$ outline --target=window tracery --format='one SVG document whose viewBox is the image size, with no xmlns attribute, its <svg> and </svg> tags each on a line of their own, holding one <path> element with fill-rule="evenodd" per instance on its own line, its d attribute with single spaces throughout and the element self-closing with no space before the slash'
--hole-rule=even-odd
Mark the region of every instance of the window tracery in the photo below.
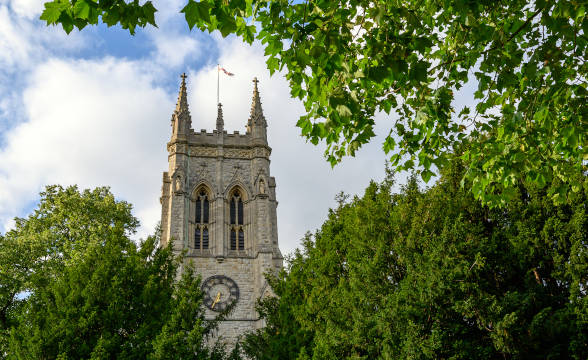
<svg viewBox="0 0 588 360">
<path fill-rule="evenodd" d="M 245 250 L 244 227 L 244 213 L 243 198 L 239 190 L 235 190 L 229 200 L 230 204 L 229 214 L 230 224 L 230 250 Z"/>
<path fill-rule="evenodd" d="M 207 250 L 209 247 L 210 209 L 210 203 L 208 195 L 204 189 L 199 189 L 195 198 L 195 216 L 194 221 L 195 225 L 194 232 L 194 248 L 200 250 Z"/>
</svg>

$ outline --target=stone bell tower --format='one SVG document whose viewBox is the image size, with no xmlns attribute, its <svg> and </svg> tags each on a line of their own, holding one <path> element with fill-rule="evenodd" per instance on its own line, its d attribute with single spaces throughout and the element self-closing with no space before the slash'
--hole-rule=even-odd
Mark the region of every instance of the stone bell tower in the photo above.
<svg viewBox="0 0 588 360">
<path fill-rule="evenodd" d="M 236 305 L 228 319 L 220 324 L 217 336 L 228 345 L 233 345 L 244 332 L 256 329 L 262 326 L 255 308 L 257 299 L 272 293 L 263 275 L 267 271 L 278 271 L 282 266 L 282 256 L 278 247 L 276 209 L 275 178 L 270 175 L 270 148 L 267 141 L 267 123 L 262 110 L 257 79 L 253 80 L 253 98 L 246 133 L 241 135 L 238 131 L 229 134 L 224 128 L 222 105 L 218 104 L 216 130 L 195 132 L 192 128 L 192 122 L 187 100 L 186 75 L 183 73 L 177 104 L 171 119 L 172 135 L 167 145 L 169 170 L 163 173 L 161 230 L 163 247 L 171 240 L 175 252 L 187 251 L 184 266 L 192 264 L 201 276 L 207 316 L 211 318 L 235 301 Z"/>
</svg>

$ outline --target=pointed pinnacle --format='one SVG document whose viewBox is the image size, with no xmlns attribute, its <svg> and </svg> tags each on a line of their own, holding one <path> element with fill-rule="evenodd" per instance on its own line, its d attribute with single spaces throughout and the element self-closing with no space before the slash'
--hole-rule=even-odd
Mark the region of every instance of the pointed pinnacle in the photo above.
<svg viewBox="0 0 588 360">
<path fill-rule="evenodd" d="M 218 132 L 222 133 L 224 129 L 224 122 L 222 108 L 222 104 L 220 103 L 218 103 L 218 109 L 217 116 L 216 127 Z"/>
<path fill-rule="evenodd" d="M 253 79 L 254 87 L 250 116 L 248 123 L 250 127 L 253 123 L 260 124 L 266 126 L 260 99 L 258 88 L 258 84 L 259 80 L 256 78 Z"/>
<path fill-rule="evenodd" d="M 186 80 L 187 76 L 184 72 L 181 76 L 182 80 L 178 97 L 176 108 L 176 113 L 180 113 L 184 111 L 188 111 L 187 93 L 186 84 Z"/>
</svg>

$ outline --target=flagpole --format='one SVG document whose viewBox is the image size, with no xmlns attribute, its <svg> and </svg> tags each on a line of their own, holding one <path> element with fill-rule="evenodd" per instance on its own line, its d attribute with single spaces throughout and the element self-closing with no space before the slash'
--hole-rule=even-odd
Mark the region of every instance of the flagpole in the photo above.
<svg viewBox="0 0 588 360">
<path fill-rule="evenodd" d="M 220 104 L 219 95 L 219 85 L 220 81 L 219 80 L 220 66 L 221 65 L 217 64 L 217 105 Z"/>
</svg>

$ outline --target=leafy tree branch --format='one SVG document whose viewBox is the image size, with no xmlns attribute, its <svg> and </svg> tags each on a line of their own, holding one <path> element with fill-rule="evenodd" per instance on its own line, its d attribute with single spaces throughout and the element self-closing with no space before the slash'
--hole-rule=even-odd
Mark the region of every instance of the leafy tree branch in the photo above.
<svg viewBox="0 0 588 360">
<path fill-rule="evenodd" d="M 353 156 L 362 146 L 373 139 L 375 122 L 390 120 L 390 131 L 382 146 L 396 170 L 416 169 L 426 182 L 454 157 L 459 156 L 467 165 L 463 183 L 472 183 L 470 190 L 476 198 L 492 206 L 503 206 L 512 199 L 517 181 L 525 180 L 543 186 L 557 178 L 564 181 L 549 194 L 555 203 L 571 202 L 588 183 L 585 176 L 580 184 L 570 182 L 578 174 L 586 174 L 588 155 L 587 67 L 585 61 L 588 56 L 586 4 L 576 0 L 549 0 L 494 2 L 455 0 L 413 0 L 385 1 L 342 0 L 338 1 L 310 0 L 300 3 L 284 0 L 202 1 L 188 0 L 182 12 L 189 27 L 209 32 L 218 31 L 224 36 L 235 34 L 250 44 L 256 39 L 264 45 L 269 72 L 283 71 L 290 85 L 291 96 L 302 101 L 306 110 L 297 123 L 303 136 L 314 145 L 321 141 L 327 145 L 325 156 L 333 166 L 347 156 Z M 49 24 L 60 24 L 67 32 L 103 21 L 110 26 L 118 24 L 133 33 L 137 27 L 155 26 L 155 7 L 149 2 L 114 0 L 54 0 L 47 3 L 41 18 Z M 465 84 L 477 84 L 474 103 L 458 112 L 455 108 Z"/>
</svg>

